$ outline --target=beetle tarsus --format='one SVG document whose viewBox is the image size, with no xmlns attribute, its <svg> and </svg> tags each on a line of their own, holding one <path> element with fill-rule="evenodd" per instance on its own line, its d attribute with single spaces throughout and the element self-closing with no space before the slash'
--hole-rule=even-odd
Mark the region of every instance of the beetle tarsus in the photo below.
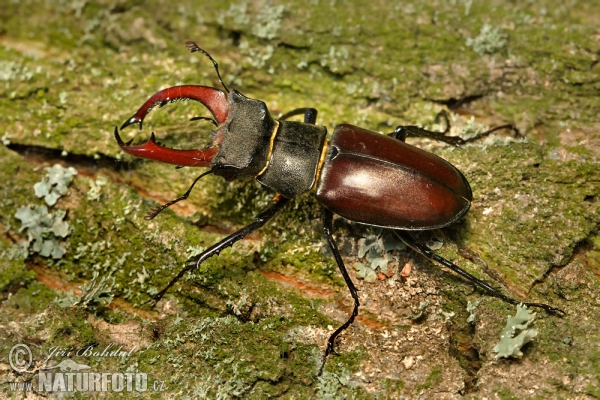
<svg viewBox="0 0 600 400">
<path fill-rule="evenodd" d="M 163 205 L 157 206 L 152 207 L 148 212 L 144 218 L 146 220 L 150 220 L 154 219 L 157 215 L 165 209 L 180 201 L 187 199 L 196 183 L 203 177 L 214 172 L 210 170 L 203 173 L 196 178 L 191 185 L 187 191 L 181 196 Z"/>
<path fill-rule="evenodd" d="M 491 296 L 496 297 L 510 304 L 514 305 L 523 304 L 529 307 L 540 308 L 548 312 L 549 314 L 561 316 L 566 314 L 563 310 L 541 303 L 528 303 L 516 300 L 507 296 L 497 289 L 490 285 L 490 284 L 475 277 L 453 263 L 445 259 L 438 255 L 432 250 L 424 244 L 418 241 L 410 232 L 406 231 L 394 230 L 393 233 L 408 246 L 428 259 L 436 262 L 450 269 L 487 292 Z"/>
<path fill-rule="evenodd" d="M 166 287 L 153 297 L 154 302 L 160 301 L 166 292 L 188 272 L 197 268 L 207 259 L 219 253 L 226 248 L 231 246 L 248 235 L 261 227 L 278 214 L 289 201 L 287 197 L 282 197 L 275 202 L 267 209 L 255 217 L 254 222 L 233 233 L 207 249 L 200 254 L 188 260 L 186 267 L 179 272 L 169 283 Z"/>
<path fill-rule="evenodd" d="M 441 132 L 442 135 L 445 135 L 450 132 L 451 126 L 450 120 L 448 114 L 445 110 L 441 110 L 436 116 L 434 120 L 436 124 L 439 124 L 441 118 L 442 120 L 443 118 L 446 127 L 444 131 Z"/>
<path fill-rule="evenodd" d="M 523 302 L 522 304 L 530 308 L 532 307 L 544 309 L 547 313 L 563 318 L 562 317 L 566 316 L 566 312 L 563 310 L 559 308 L 553 307 L 546 304 L 540 303 L 529 303 Z"/>
<path fill-rule="evenodd" d="M 481 139 L 488 136 L 490 134 L 499 130 L 505 129 L 512 130 L 514 133 L 514 137 L 517 138 L 523 138 L 523 136 L 515 126 L 511 124 L 506 124 L 504 125 L 498 126 L 481 133 L 478 134 L 471 138 L 464 140 L 464 143 L 467 143 Z"/>
<path fill-rule="evenodd" d="M 392 133 L 387 134 L 390 136 L 405 143 L 406 137 L 421 137 L 439 141 L 458 147 L 471 142 L 479 140 L 488 136 L 492 133 L 504 129 L 513 130 L 515 138 L 523 138 L 519 131 L 514 125 L 508 124 L 496 127 L 480 133 L 468 139 L 463 139 L 457 136 L 445 136 L 449 133 L 451 125 L 446 111 L 442 110 L 436 117 L 436 123 L 438 122 L 441 116 L 445 121 L 446 129 L 443 131 L 432 131 L 416 126 L 398 126 Z"/>
</svg>

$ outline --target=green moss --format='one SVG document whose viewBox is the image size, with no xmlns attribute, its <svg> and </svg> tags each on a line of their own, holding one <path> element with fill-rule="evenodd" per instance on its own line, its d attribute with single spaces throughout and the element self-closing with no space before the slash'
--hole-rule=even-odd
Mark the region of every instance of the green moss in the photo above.
<svg viewBox="0 0 600 400">
<path fill-rule="evenodd" d="M 416 386 L 416 390 L 419 391 L 423 389 L 428 389 L 432 387 L 438 386 L 442 379 L 441 380 L 441 375 L 442 369 L 441 365 L 436 365 L 430 372 L 430 373 L 425 382 Z"/>
<path fill-rule="evenodd" d="M 152 312 L 143 303 L 164 286 L 183 265 L 192 247 L 207 247 L 248 222 L 269 203 L 272 195 L 251 182 L 228 184 L 213 176 L 204 179 L 183 208 L 164 212 L 151 223 L 142 219 L 154 198 L 164 203 L 183 193 L 199 171 L 144 162 L 124 163 L 105 174 L 87 166 L 101 155 L 127 160 L 112 139 L 112 132 L 152 94 L 163 87 L 180 84 L 218 85 L 210 61 L 185 49 L 183 40 L 195 40 L 219 62 L 225 81 L 248 96 L 265 100 L 273 115 L 299 107 L 317 107 L 320 122 L 331 128 L 342 121 L 389 133 L 398 123 L 431 126 L 437 113 L 447 105 L 456 105 L 463 117 L 451 121 L 459 129 L 471 115 L 481 124 L 515 123 L 530 142 L 490 141 L 459 149 L 432 148 L 466 173 L 476 197 L 464 223 L 443 231 L 447 238 L 440 253 L 479 277 L 490 281 L 487 270 L 458 256 L 456 248 L 468 247 L 479 255 L 517 297 L 524 296 L 568 309 L 568 316 L 560 321 L 543 317 L 535 327 L 541 332 L 530 355 L 551 376 L 598 377 L 594 315 L 596 284 L 596 248 L 577 258 L 597 229 L 599 210 L 595 140 L 598 109 L 595 30 L 598 16 L 592 4 L 540 4 L 405 2 L 401 4 L 355 1 L 350 8 L 344 1 L 268 3 L 179 1 L 176 8 L 162 0 L 77 3 L 22 0 L 1 8 L 3 43 L 0 53 L 0 138 L 14 146 L 39 146 L 68 153 L 61 161 L 78 167 L 80 174 L 59 204 L 73 228 L 63 260 L 15 257 L 0 261 L 0 287 L 22 311 L 36 284 L 30 263 L 58 274 L 60 280 L 79 286 L 94 277 L 114 276 L 117 303 L 133 313 Z M 316 384 L 310 377 L 321 349 L 289 337 L 294 328 L 310 326 L 321 329 L 334 322 L 320 312 L 332 299 L 309 300 L 260 277 L 257 268 L 301 275 L 307 281 L 330 287 L 343 284 L 332 258 L 323 252 L 318 206 L 308 195 L 291 203 L 286 212 L 250 239 L 212 259 L 167 293 L 167 310 L 182 317 L 160 317 L 166 332 L 156 340 L 139 319 L 121 311 L 71 312 L 47 302 L 52 291 L 41 291 L 23 321 L 43 310 L 53 345 L 106 344 L 126 324 L 142 324 L 137 337 L 152 343 L 127 361 L 101 362 L 102 368 L 139 368 L 169 383 L 169 394 L 196 396 L 313 397 Z M 43 169 L 30 167 L 32 161 L 1 147 L 0 223 L 8 241 L 3 252 L 22 240 L 14 214 L 19 207 L 38 202 L 31 187 L 43 177 Z M 132 128 L 122 132 L 125 139 L 145 140 L 153 130 L 162 142 L 181 148 L 200 148 L 209 140 L 211 125 L 187 119 L 207 113 L 199 104 L 179 102 L 151 112 L 141 133 Z M 443 283 L 439 307 L 466 319 L 465 303 L 474 291 L 457 278 L 434 273 Z M 493 53 L 481 56 L 466 46 L 467 39 L 477 37 L 482 26 L 491 23 L 510 39 Z M 338 358 L 348 373 L 371 367 L 369 347 Z M 477 315 L 507 316 L 508 307 L 499 300 L 486 298 Z M 413 371 L 404 371 L 405 389 L 445 386 L 438 376 L 415 384 Z M 95 331 L 77 322 L 100 317 L 113 324 Z M 368 397 L 367 393 L 342 385 L 335 389 L 338 395 Z M 340 230 L 337 239 L 351 249 L 357 237 Z M 215 335 L 222 331 L 220 346 L 202 342 L 201 335 Z M 483 351 L 491 326 L 489 322 L 478 331 Z M 205 321 L 212 321 L 196 338 L 185 334 Z M 365 313 L 369 318 L 385 318 L 392 305 L 384 305 L 377 315 Z M 530 394 L 511 387 L 498 392 L 519 397 Z M 340 378 L 348 375 L 336 365 L 327 365 Z M 4 302 L 5 318 L 19 315 Z M 397 397 L 401 384 L 394 384 L 389 397 Z M 479 387 L 481 395 L 492 395 L 491 388 Z M 23 322 L 34 335 L 37 329 L 32 322 Z M 564 389 L 563 398 L 582 394 Z"/>
<path fill-rule="evenodd" d="M 97 343 L 99 338 L 97 336 L 93 325 L 88 322 L 86 313 L 82 310 L 78 309 L 56 312 L 56 315 L 61 317 L 59 320 L 53 321 L 51 326 L 52 332 L 52 342 L 57 346 L 74 349 L 78 349 Z"/>
<path fill-rule="evenodd" d="M 26 287 L 34 280 L 36 276 L 35 272 L 26 270 L 23 267 L 23 262 L 27 255 L 26 249 L 20 246 L 6 243 L 5 239 L 0 239 L 0 259 L 2 260 L 0 263 L 0 292 L 4 293 L 8 291 L 14 292 L 20 287 Z"/>
<path fill-rule="evenodd" d="M 21 288 L 7 300 L 6 307 L 20 313 L 37 313 L 43 311 L 52 301 L 56 295 L 53 291 L 46 286 L 38 282 L 32 282 L 26 287 Z"/>
<path fill-rule="evenodd" d="M 393 396 L 401 392 L 405 385 L 405 384 L 406 383 L 401 380 L 397 380 L 385 378 L 382 382 L 382 386 L 384 394 L 384 396 Z"/>
<path fill-rule="evenodd" d="M 518 400 L 519 398 L 518 396 L 514 396 L 509 389 L 501 389 L 494 392 L 499 396 L 500 399 L 505 400 Z"/>
</svg>

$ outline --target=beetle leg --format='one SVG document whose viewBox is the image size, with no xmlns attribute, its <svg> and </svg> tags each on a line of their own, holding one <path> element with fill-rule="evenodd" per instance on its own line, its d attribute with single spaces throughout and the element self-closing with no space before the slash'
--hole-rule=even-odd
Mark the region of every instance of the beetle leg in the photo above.
<svg viewBox="0 0 600 400">
<path fill-rule="evenodd" d="M 203 177 L 213 172 L 213 170 L 210 170 L 203 173 L 196 178 L 193 182 L 189 188 L 182 196 L 163 205 L 159 206 L 152 207 L 144 218 L 146 220 L 150 220 L 154 219 L 157 215 L 165 209 L 178 202 L 187 199 L 196 183 Z"/>
<path fill-rule="evenodd" d="M 164 289 L 154 296 L 153 301 L 158 302 L 171 287 L 189 271 L 198 268 L 200 264 L 212 256 L 217 255 L 226 248 L 231 246 L 251 233 L 264 225 L 270 220 L 289 202 L 289 198 L 281 197 L 267 209 L 255 217 L 254 222 L 233 233 L 207 249 L 200 254 L 190 259 L 185 268 L 180 271 L 169 283 Z"/>
<path fill-rule="evenodd" d="M 468 143 L 483 138 L 496 131 L 504 129 L 512 130 L 514 133 L 514 137 L 517 138 L 524 138 L 524 137 L 519 131 L 516 126 L 515 126 L 511 124 L 507 124 L 496 127 L 495 127 L 487 131 L 480 133 L 473 137 L 468 139 L 464 140 L 464 143 Z"/>
<path fill-rule="evenodd" d="M 446 123 L 446 128 L 444 131 L 440 132 L 431 131 L 417 126 L 399 126 L 391 133 L 387 135 L 403 142 L 405 142 L 406 137 L 423 137 L 443 142 L 457 147 L 483 138 L 498 130 L 506 129 L 513 130 L 515 138 L 521 138 L 523 137 L 515 126 L 508 124 L 496 127 L 484 132 L 482 132 L 469 139 L 465 139 L 455 136 L 445 136 L 450 130 L 450 124 L 446 111 L 441 111 L 436 118 L 436 122 L 442 116 Z"/>
<path fill-rule="evenodd" d="M 333 220 L 333 213 L 328 210 L 324 210 L 323 225 L 324 223 L 324 232 L 337 264 L 354 301 L 354 305 L 352 313 L 348 320 L 336 330 L 334 332 L 329 338 L 327 343 L 327 347 L 324 354 L 323 361 L 319 374 L 321 375 L 327 356 L 331 353 L 338 355 L 334 348 L 334 343 L 337 336 L 351 325 L 358 314 L 359 304 L 358 291 L 352 281 L 346 269 L 343 261 L 336 244 L 332 235 L 333 231 L 332 218 Z"/>
<path fill-rule="evenodd" d="M 423 137 L 447 143 L 454 146 L 460 146 L 472 140 L 465 140 L 459 137 L 453 136 L 445 136 L 445 132 L 440 132 L 430 131 L 417 126 L 399 126 L 391 133 L 387 135 L 403 142 L 405 142 L 406 137 Z M 488 134 L 492 132 L 487 132 Z"/>
<path fill-rule="evenodd" d="M 284 114 L 277 119 L 281 120 L 285 120 L 293 116 L 304 114 L 304 123 L 311 124 L 315 125 L 318 111 L 313 108 L 298 108 L 288 112 Z"/>
<path fill-rule="evenodd" d="M 441 116 L 444 119 L 446 124 L 446 129 L 442 132 L 437 132 L 431 131 L 421 128 L 417 126 L 399 126 L 392 132 L 387 135 L 391 137 L 404 142 L 408 136 L 417 137 L 424 137 L 436 140 L 440 140 L 450 144 L 457 145 L 457 144 L 448 142 L 446 139 L 451 139 L 452 142 L 454 139 L 463 140 L 459 138 L 446 137 L 445 135 L 450 131 L 450 122 L 447 114 L 443 109 L 435 118 L 436 124 Z"/>
<path fill-rule="evenodd" d="M 407 245 L 431 261 L 435 261 L 450 269 L 477 286 L 484 290 L 490 295 L 499 298 L 508 303 L 514 305 L 523 304 L 529 307 L 541 308 L 550 314 L 561 316 L 566 314 L 563 310 L 541 303 L 528 303 L 516 300 L 505 295 L 500 291 L 489 284 L 475 277 L 451 262 L 441 257 L 425 245 L 417 240 L 410 232 L 404 231 L 394 230 L 393 233 Z"/>
</svg>

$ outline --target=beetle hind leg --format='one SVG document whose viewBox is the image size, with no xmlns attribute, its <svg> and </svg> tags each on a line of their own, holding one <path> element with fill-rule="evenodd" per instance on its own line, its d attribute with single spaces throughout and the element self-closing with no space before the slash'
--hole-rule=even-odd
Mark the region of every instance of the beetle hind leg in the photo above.
<svg viewBox="0 0 600 400">
<path fill-rule="evenodd" d="M 358 314 L 359 304 L 358 291 L 351 279 L 346 269 L 343 261 L 333 237 L 333 224 L 332 226 L 333 213 L 328 210 L 324 210 L 323 225 L 324 223 L 324 232 L 339 269 L 354 301 L 353 312 L 346 322 L 334 331 L 329 338 L 327 343 L 319 373 L 321 375 L 327 358 L 329 354 L 340 355 L 335 351 L 334 346 L 335 340 L 340 333 L 348 328 L 353 323 L 355 318 Z"/>
<path fill-rule="evenodd" d="M 408 246 L 428 259 L 436 262 L 448 268 L 485 291 L 490 295 L 498 298 L 510 304 L 515 305 L 521 304 L 530 307 L 540 308 L 553 315 L 561 316 L 566 314 L 563 310 L 543 303 L 531 303 L 519 301 L 507 296 L 486 282 L 475 277 L 453 263 L 441 257 L 428 247 L 416 239 L 410 232 L 404 231 L 394 230 L 393 233 Z"/>
<path fill-rule="evenodd" d="M 441 111 L 436 117 L 436 123 L 440 118 L 440 117 L 444 119 L 446 127 L 445 131 L 432 131 L 416 126 L 399 126 L 392 132 L 387 135 L 403 142 L 405 142 L 407 137 L 422 137 L 444 142 L 454 146 L 460 146 L 486 137 L 492 133 L 504 129 L 513 130 L 515 138 L 521 138 L 523 137 L 514 125 L 508 124 L 499 126 L 480 133 L 469 139 L 463 139 L 457 136 L 445 136 L 449 133 L 451 125 L 447 114 L 445 111 Z"/>
</svg>

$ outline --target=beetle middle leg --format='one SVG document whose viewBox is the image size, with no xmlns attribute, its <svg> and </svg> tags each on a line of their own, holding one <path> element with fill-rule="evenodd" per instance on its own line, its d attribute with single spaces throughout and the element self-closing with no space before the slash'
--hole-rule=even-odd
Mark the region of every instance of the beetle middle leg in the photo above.
<svg viewBox="0 0 600 400">
<path fill-rule="evenodd" d="M 475 277 L 451 262 L 438 255 L 432 250 L 424 244 L 418 241 L 411 233 L 406 231 L 395 230 L 392 232 L 409 247 L 416 251 L 428 259 L 439 263 L 455 272 L 459 275 L 466 279 L 485 291 L 490 295 L 498 298 L 510 304 L 517 305 L 522 303 L 526 306 L 539 308 L 543 309 L 550 314 L 561 316 L 566 314 L 563 310 L 541 303 L 531 303 L 519 301 L 507 296 L 486 282 Z"/>
<path fill-rule="evenodd" d="M 351 315 L 345 323 L 335 330 L 333 334 L 329 337 L 324 355 L 322 364 L 319 373 L 321 376 L 325 363 L 326 359 L 329 354 L 339 355 L 334 348 L 334 344 L 335 340 L 340 333 L 346 329 L 353 323 L 355 318 L 358 314 L 359 304 L 358 291 L 351 279 L 347 271 L 343 261 L 333 237 L 333 226 L 332 222 L 333 218 L 333 213 L 330 211 L 325 209 L 323 218 L 324 232 L 339 269 L 354 301 L 353 311 Z"/>
<path fill-rule="evenodd" d="M 186 267 L 179 272 L 169 283 L 164 289 L 154 296 L 153 301 L 158 302 L 171 287 L 189 271 L 197 268 L 207 259 L 218 254 L 222 251 L 261 227 L 278 214 L 289 201 L 286 197 L 279 196 L 270 207 L 255 217 L 255 221 L 211 246 L 200 254 L 188 260 Z"/>
<path fill-rule="evenodd" d="M 442 111 L 437 117 L 441 116 L 445 121 L 446 125 L 446 129 L 440 132 L 432 131 L 416 126 L 398 126 L 389 136 L 401 141 L 404 142 L 407 137 L 422 137 L 444 142 L 454 146 L 460 146 L 486 137 L 492 133 L 504 129 L 512 130 L 517 138 L 522 137 L 522 136 L 516 127 L 510 124 L 501 125 L 480 133 L 469 139 L 465 139 L 455 136 L 446 136 L 450 129 L 450 122 L 446 112 Z"/>
</svg>

